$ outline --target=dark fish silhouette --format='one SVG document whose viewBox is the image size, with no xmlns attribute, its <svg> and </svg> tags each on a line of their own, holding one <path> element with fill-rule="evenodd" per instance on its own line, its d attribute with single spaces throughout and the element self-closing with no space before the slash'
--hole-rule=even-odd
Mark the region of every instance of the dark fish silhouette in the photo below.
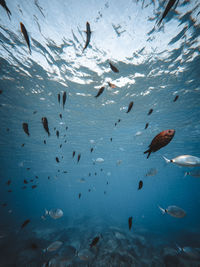
<svg viewBox="0 0 200 267">
<path fill-rule="evenodd" d="M 92 153 L 94 149 L 92 147 L 90 150 L 91 154 Z"/>
<path fill-rule="evenodd" d="M 176 95 L 173 101 L 174 102 L 176 102 L 178 100 L 179 96 L 177 95 Z"/>
<path fill-rule="evenodd" d="M 149 116 L 153 111 L 153 109 L 150 109 L 148 113 Z"/>
<path fill-rule="evenodd" d="M 63 95 L 63 108 L 64 110 L 64 106 L 66 101 L 66 92 L 64 92 Z"/>
<path fill-rule="evenodd" d="M 88 192 L 91 192 L 91 189 L 88 189 Z"/>
<path fill-rule="evenodd" d="M 56 162 L 59 163 L 59 159 L 60 158 L 56 157 Z"/>
<path fill-rule="evenodd" d="M 34 250 L 38 249 L 38 245 L 35 243 L 31 243 L 30 248 Z"/>
<path fill-rule="evenodd" d="M 30 136 L 28 127 L 28 123 L 23 123 L 22 126 L 25 133 L 29 136 Z"/>
<path fill-rule="evenodd" d="M 80 200 L 81 194 L 80 192 L 78 197 L 79 197 Z"/>
<path fill-rule="evenodd" d="M 121 120 L 122 119 L 118 119 L 118 124 Z"/>
<path fill-rule="evenodd" d="M 90 244 L 90 248 L 92 248 L 94 245 L 95 247 L 98 242 L 100 238 L 99 236 L 98 236 L 94 238 Z"/>
<path fill-rule="evenodd" d="M 59 114 L 59 115 L 62 120 L 62 114 Z"/>
<path fill-rule="evenodd" d="M 78 154 L 77 163 L 80 161 L 81 154 Z"/>
<path fill-rule="evenodd" d="M 132 224 L 132 217 L 129 217 L 128 221 L 129 229 L 130 230 L 131 230 Z"/>
<path fill-rule="evenodd" d="M 62 144 L 60 144 L 60 148 L 62 148 Z"/>
<path fill-rule="evenodd" d="M 36 114 L 37 112 L 38 111 L 34 111 L 33 114 Z"/>
<path fill-rule="evenodd" d="M 9 193 L 13 191 L 11 190 L 6 191 L 9 192 Z"/>
<path fill-rule="evenodd" d="M 146 130 L 148 128 L 149 124 L 150 123 L 146 123 L 145 128 Z"/>
<path fill-rule="evenodd" d="M 6 2 L 4 1 L 6 0 L 0 0 L 0 4 L 6 11 L 8 15 L 8 16 L 10 20 L 11 12 L 7 6 Z"/>
<path fill-rule="evenodd" d="M 58 101 L 60 105 L 60 92 L 58 95 Z"/>
<path fill-rule="evenodd" d="M 143 186 L 143 182 L 144 181 L 140 180 L 138 186 L 138 190 L 140 190 Z"/>
<path fill-rule="evenodd" d="M 44 144 L 46 144 L 46 140 L 44 140 Z"/>
<path fill-rule="evenodd" d="M 5 183 L 9 186 L 11 184 L 11 180 L 9 180 Z"/>
<path fill-rule="evenodd" d="M 106 87 L 101 87 L 98 92 L 96 96 L 95 95 L 96 98 L 100 96 L 103 92 L 105 88 Z"/>
<path fill-rule="evenodd" d="M 24 147 L 25 144 L 22 144 L 21 147 Z"/>
<path fill-rule="evenodd" d="M 161 132 L 153 138 L 153 139 L 150 145 L 149 144 L 149 149 L 144 152 L 144 154 L 147 153 L 148 153 L 147 159 L 148 157 L 149 159 L 149 157 L 152 152 L 156 152 L 157 151 L 168 144 L 172 139 L 174 137 L 175 131 L 176 130 L 170 129 L 168 130 L 166 130 Z"/>
<path fill-rule="evenodd" d="M 115 123 L 115 127 L 117 124 L 118 123 Z"/>
<path fill-rule="evenodd" d="M 30 223 L 30 219 L 25 220 L 22 224 L 21 227 L 22 230 L 25 226 L 27 226 L 28 223 Z"/>
<path fill-rule="evenodd" d="M 24 24 L 20 22 L 21 30 L 22 33 L 28 46 L 30 54 L 31 54 L 30 43 L 29 37 L 26 29 L 24 25 L 22 25 Z"/>
<path fill-rule="evenodd" d="M 57 129 L 56 134 L 57 138 L 59 138 L 59 131 Z"/>
<path fill-rule="evenodd" d="M 87 22 L 86 25 L 86 32 L 85 30 L 86 34 L 86 41 L 85 45 L 83 49 L 83 51 L 86 49 L 89 44 L 91 36 L 91 31 L 89 22 Z"/>
<path fill-rule="evenodd" d="M 49 137 L 50 135 L 50 134 L 48 126 L 48 121 L 46 117 L 42 117 L 42 120 L 43 126 L 45 130 L 48 134 Z"/>
<path fill-rule="evenodd" d="M 36 176 L 34 177 L 37 179 L 40 177 Z"/>
<path fill-rule="evenodd" d="M 109 62 L 109 66 L 110 65 L 112 71 L 116 73 L 120 72 L 119 71 L 114 65 Z"/>
<path fill-rule="evenodd" d="M 111 143 L 113 139 L 111 137 L 110 139 Z"/>
<path fill-rule="evenodd" d="M 76 152 L 74 150 L 72 156 L 74 158 Z"/>
<path fill-rule="evenodd" d="M 132 100 L 129 104 L 128 109 L 126 113 L 129 113 L 132 108 L 134 103 L 133 102 Z"/>
<path fill-rule="evenodd" d="M 0 94 L 4 93 L 2 92 L 4 91 L 0 90 Z"/>
<path fill-rule="evenodd" d="M 26 180 L 24 180 L 24 184 L 28 184 L 28 181 Z"/>
<path fill-rule="evenodd" d="M 176 0 L 169 0 L 168 4 L 167 5 L 161 18 L 159 22 L 158 23 L 158 27 L 160 25 L 162 21 L 166 16 L 174 4 L 175 4 Z"/>
<path fill-rule="evenodd" d="M 33 185 L 31 186 L 33 190 L 35 188 L 38 186 L 36 185 Z"/>
</svg>

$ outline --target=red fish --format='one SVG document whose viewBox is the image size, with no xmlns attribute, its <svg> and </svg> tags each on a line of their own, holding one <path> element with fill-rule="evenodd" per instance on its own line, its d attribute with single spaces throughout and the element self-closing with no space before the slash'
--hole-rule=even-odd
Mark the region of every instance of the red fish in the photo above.
<svg viewBox="0 0 200 267">
<path fill-rule="evenodd" d="M 153 138 L 153 139 L 150 145 L 149 144 L 149 149 L 144 152 L 144 154 L 147 153 L 148 153 L 147 159 L 148 157 L 149 159 L 149 157 L 152 152 L 156 152 L 157 151 L 168 144 L 172 139 L 174 137 L 175 131 L 176 130 L 170 129 L 168 130 L 166 130 L 161 132 Z"/>
</svg>

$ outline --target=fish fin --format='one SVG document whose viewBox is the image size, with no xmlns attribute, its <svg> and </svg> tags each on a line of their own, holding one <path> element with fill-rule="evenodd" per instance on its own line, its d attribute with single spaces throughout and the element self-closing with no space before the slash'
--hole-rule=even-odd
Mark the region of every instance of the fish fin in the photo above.
<svg viewBox="0 0 200 267">
<path fill-rule="evenodd" d="M 162 208 L 159 206 L 158 207 L 161 211 L 163 215 L 166 213 L 166 210 Z"/>
<path fill-rule="evenodd" d="M 144 154 L 148 153 L 147 158 L 148 159 L 151 153 L 151 150 L 149 149 L 145 151 Z"/>
<path fill-rule="evenodd" d="M 166 163 L 168 163 L 172 162 L 172 161 L 163 156 L 162 156 Z"/>
<path fill-rule="evenodd" d="M 185 178 L 188 174 L 189 176 L 189 172 L 185 172 L 184 176 Z"/>
</svg>

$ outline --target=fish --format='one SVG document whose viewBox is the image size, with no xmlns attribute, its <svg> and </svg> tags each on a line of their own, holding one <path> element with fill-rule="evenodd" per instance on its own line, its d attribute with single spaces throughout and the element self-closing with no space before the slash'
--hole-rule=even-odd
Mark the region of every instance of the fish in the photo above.
<svg viewBox="0 0 200 267">
<path fill-rule="evenodd" d="M 152 114 L 153 110 L 154 109 L 150 109 L 148 113 L 148 115 Z"/>
<path fill-rule="evenodd" d="M 34 177 L 37 179 L 40 177 L 36 176 Z"/>
<path fill-rule="evenodd" d="M 113 139 L 111 137 L 110 139 L 111 143 Z"/>
<path fill-rule="evenodd" d="M 151 168 L 151 170 L 150 168 L 148 172 L 147 172 L 145 176 L 153 176 L 157 174 L 157 169 L 153 168 Z"/>
<path fill-rule="evenodd" d="M 30 246 L 31 249 L 36 250 L 38 249 L 38 245 L 35 243 L 31 243 Z"/>
<path fill-rule="evenodd" d="M 91 189 L 88 189 L 88 192 L 91 192 Z"/>
<path fill-rule="evenodd" d="M 62 144 L 60 144 L 60 148 L 62 148 Z"/>
<path fill-rule="evenodd" d="M 117 124 L 118 123 L 115 123 L 115 127 Z"/>
<path fill-rule="evenodd" d="M 10 20 L 11 20 L 10 16 L 12 15 L 11 12 L 7 6 L 6 2 L 4 1 L 6 0 L 0 0 L 0 5 L 5 9 Z"/>
<path fill-rule="evenodd" d="M 196 171 L 189 172 L 185 172 L 185 173 L 184 177 L 185 176 L 189 175 L 197 178 L 200 178 L 200 170 L 196 170 Z"/>
<path fill-rule="evenodd" d="M 101 87 L 98 92 L 96 96 L 95 95 L 96 98 L 100 96 L 103 92 L 105 88 L 106 87 Z"/>
<path fill-rule="evenodd" d="M 63 110 L 65 105 L 66 99 L 66 90 L 63 94 Z"/>
<path fill-rule="evenodd" d="M 49 137 L 50 135 L 48 124 L 48 121 L 46 117 L 42 117 L 42 120 L 43 126 L 45 130 L 48 134 Z"/>
<path fill-rule="evenodd" d="M 9 193 L 13 191 L 11 190 L 6 191 L 9 192 Z"/>
<path fill-rule="evenodd" d="M 51 244 L 45 249 L 43 249 L 43 252 L 52 252 L 57 250 L 62 246 L 63 242 L 61 241 L 56 241 Z"/>
<path fill-rule="evenodd" d="M 162 21 L 167 15 L 170 10 L 174 4 L 175 4 L 176 0 L 169 0 L 168 4 L 167 5 L 161 18 L 159 22 L 158 23 L 158 27 L 160 25 Z"/>
<path fill-rule="evenodd" d="M 34 189 L 38 186 L 36 185 L 33 185 L 31 186 L 33 190 Z"/>
<path fill-rule="evenodd" d="M 81 193 L 80 192 L 78 196 L 80 200 L 81 197 Z"/>
<path fill-rule="evenodd" d="M 72 157 L 74 158 L 76 152 L 74 151 L 73 150 Z"/>
<path fill-rule="evenodd" d="M 102 158 L 97 158 L 95 161 L 99 163 L 105 162 L 104 161 L 104 159 Z"/>
<path fill-rule="evenodd" d="M 0 94 L 4 93 L 3 92 L 3 90 L 0 90 Z"/>
<path fill-rule="evenodd" d="M 24 184 L 28 184 L 28 182 L 25 178 L 24 180 Z"/>
<path fill-rule="evenodd" d="M 45 209 L 45 214 L 43 215 L 45 219 L 48 215 L 49 216 L 54 219 L 57 219 L 62 217 L 63 215 L 63 211 L 60 209 L 52 209 L 48 211 L 49 210 Z"/>
<path fill-rule="evenodd" d="M 90 42 L 91 36 L 92 31 L 91 33 L 91 31 L 89 22 L 87 22 L 86 25 L 86 32 L 85 30 L 86 34 L 86 41 L 85 45 L 83 49 L 83 51 L 87 48 Z"/>
<path fill-rule="evenodd" d="M 143 186 L 143 182 L 144 181 L 140 180 L 138 186 L 138 190 L 140 190 Z"/>
<path fill-rule="evenodd" d="M 31 179 L 30 182 L 33 182 L 35 180 Z"/>
<path fill-rule="evenodd" d="M 9 180 L 5 183 L 9 186 L 11 184 L 11 180 Z"/>
<path fill-rule="evenodd" d="M 89 246 L 90 246 L 90 248 L 94 247 L 94 245 L 95 247 L 98 242 L 99 242 L 100 236 L 96 236 L 92 241 Z"/>
<path fill-rule="evenodd" d="M 178 156 L 172 159 L 167 159 L 167 158 L 163 156 L 163 157 L 166 162 L 166 163 L 170 163 L 170 162 L 180 166 L 191 167 L 193 167 L 200 166 L 200 158 L 195 156 L 187 155 L 182 155 Z"/>
<path fill-rule="evenodd" d="M 60 93 L 57 95 L 58 99 L 58 103 L 60 104 Z"/>
<path fill-rule="evenodd" d="M 118 124 L 121 120 L 122 119 L 118 119 Z"/>
<path fill-rule="evenodd" d="M 37 112 L 38 111 L 34 111 L 33 114 L 36 114 Z"/>
<path fill-rule="evenodd" d="M 25 144 L 24 143 L 20 146 L 23 147 L 24 147 Z"/>
<path fill-rule="evenodd" d="M 132 216 L 128 218 L 129 231 L 130 229 L 131 231 L 132 223 L 132 218 L 133 220 Z"/>
<path fill-rule="evenodd" d="M 149 149 L 144 152 L 144 154 L 148 153 L 147 158 L 149 158 L 150 154 L 157 151 L 168 144 L 173 138 L 175 134 L 175 130 L 174 129 L 170 129 L 161 132 L 153 138 L 153 139 L 150 145 L 149 144 Z"/>
<path fill-rule="evenodd" d="M 22 224 L 21 227 L 22 230 L 25 226 L 27 226 L 28 223 L 30 223 L 30 219 L 25 220 Z"/>
<path fill-rule="evenodd" d="M 26 29 L 23 23 L 21 22 L 20 21 L 21 31 L 22 33 L 28 46 L 30 54 L 31 54 L 30 42 L 28 34 Z"/>
<path fill-rule="evenodd" d="M 116 85 L 112 83 L 108 82 L 109 87 L 114 88 L 116 88 Z"/>
<path fill-rule="evenodd" d="M 109 62 L 110 67 L 113 72 L 118 73 L 119 71 L 113 64 Z"/>
<path fill-rule="evenodd" d="M 178 249 L 178 253 L 179 253 L 187 257 L 188 258 L 195 260 L 200 260 L 200 250 L 199 248 L 185 247 L 180 247 L 177 245 L 176 245 Z"/>
<path fill-rule="evenodd" d="M 145 128 L 146 130 L 148 128 L 149 124 L 150 123 L 146 123 Z"/>
<path fill-rule="evenodd" d="M 91 148 L 90 150 L 91 154 L 93 152 L 93 148 Z"/>
<path fill-rule="evenodd" d="M 30 136 L 28 125 L 28 123 L 23 123 L 22 126 L 25 133 L 29 136 Z"/>
<path fill-rule="evenodd" d="M 80 160 L 81 156 L 81 154 L 78 154 L 77 160 L 77 164 Z"/>
<path fill-rule="evenodd" d="M 56 134 L 57 138 L 59 138 L 59 131 L 57 129 Z"/>
<path fill-rule="evenodd" d="M 178 100 L 179 96 L 180 95 L 176 95 L 173 101 L 174 102 L 176 102 Z"/>
<path fill-rule="evenodd" d="M 176 206 L 172 205 L 173 206 L 168 206 L 167 209 L 164 209 L 159 206 L 158 206 L 162 213 L 163 214 L 167 213 L 172 216 L 178 218 L 182 218 L 186 216 L 186 212 L 182 209 Z"/>
<path fill-rule="evenodd" d="M 132 100 L 129 104 L 128 109 L 126 113 L 129 113 L 131 110 L 133 106 L 134 102 Z"/>
<path fill-rule="evenodd" d="M 46 144 L 46 140 L 44 140 L 44 144 Z"/>
<path fill-rule="evenodd" d="M 56 162 L 59 163 L 60 162 L 58 157 L 56 157 Z"/>
<path fill-rule="evenodd" d="M 62 120 L 62 114 L 59 114 L 59 115 Z"/>
</svg>

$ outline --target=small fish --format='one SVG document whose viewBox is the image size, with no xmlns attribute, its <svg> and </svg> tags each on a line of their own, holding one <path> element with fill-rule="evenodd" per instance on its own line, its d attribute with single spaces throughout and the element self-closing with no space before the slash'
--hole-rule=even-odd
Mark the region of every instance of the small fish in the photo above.
<svg viewBox="0 0 200 267">
<path fill-rule="evenodd" d="M 122 119 L 118 119 L 118 124 L 121 120 Z"/>
<path fill-rule="evenodd" d="M 133 216 L 129 217 L 128 221 L 129 229 L 130 230 L 131 230 L 132 224 L 132 217 Z"/>
<path fill-rule="evenodd" d="M 62 120 L 62 114 L 59 114 L 59 115 Z"/>
<path fill-rule="evenodd" d="M 31 243 L 30 246 L 30 248 L 34 250 L 38 249 L 38 245 L 35 243 Z"/>
<path fill-rule="evenodd" d="M 28 127 L 28 123 L 23 123 L 22 126 L 25 133 L 29 136 L 30 136 Z"/>
<path fill-rule="evenodd" d="M 89 173 L 88 176 L 91 176 L 91 173 Z"/>
<path fill-rule="evenodd" d="M 176 102 L 178 100 L 179 96 L 177 95 L 176 95 L 173 101 L 174 102 Z"/>
<path fill-rule="evenodd" d="M 189 172 L 185 172 L 185 175 L 184 176 L 190 175 L 191 176 L 198 178 L 200 177 L 200 170 L 196 170 L 196 171 Z"/>
<path fill-rule="evenodd" d="M 81 156 L 81 154 L 78 154 L 77 160 L 77 164 L 80 160 Z"/>
<path fill-rule="evenodd" d="M 96 96 L 95 95 L 96 98 L 100 96 L 103 92 L 105 88 L 106 87 L 101 87 L 98 92 Z"/>
<path fill-rule="evenodd" d="M 158 26 L 159 26 L 164 18 L 165 18 L 169 11 L 175 3 L 177 1 L 175 0 L 169 0 L 168 4 L 167 5 L 161 18 L 159 22 L 158 21 Z"/>
<path fill-rule="evenodd" d="M 90 248 L 94 247 L 94 245 L 95 247 L 98 242 L 99 242 L 100 236 L 98 236 L 94 238 L 90 244 Z"/>
<path fill-rule="evenodd" d="M 86 41 L 85 45 L 83 49 L 83 51 L 86 49 L 90 42 L 91 35 L 91 31 L 89 22 L 87 22 L 86 25 L 86 32 L 85 30 L 86 34 Z"/>
<path fill-rule="evenodd" d="M 146 176 L 155 176 L 157 173 L 157 169 L 153 168 L 151 168 L 146 174 Z"/>
<path fill-rule="evenodd" d="M 33 185 L 31 186 L 33 190 L 35 188 L 38 186 L 36 185 Z"/>
<path fill-rule="evenodd" d="M 4 91 L 0 90 L 0 94 L 4 93 L 2 92 Z"/>
<path fill-rule="evenodd" d="M 74 158 L 76 152 L 74 151 L 73 150 L 72 157 Z"/>
<path fill-rule="evenodd" d="M 62 144 L 60 144 L 60 148 L 62 148 Z"/>
<path fill-rule="evenodd" d="M 91 154 L 93 152 L 93 148 L 91 148 L 90 150 Z"/>
<path fill-rule="evenodd" d="M 118 123 L 115 123 L 115 127 L 117 124 Z"/>
<path fill-rule="evenodd" d="M 104 161 L 104 159 L 102 158 L 97 158 L 95 161 L 99 163 L 105 162 Z"/>
<path fill-rule="evenodd" d="M 10 193 L 13 191 L 11 190 L 6 191 Z"/>
<path fill-rule="evenodd" d="M 146 130 L 148 128 L 149 124 L 150 123 L 146 123 L 145 128 Z"/>
<path fill-rule="evenodd" d="M 66 126 L 66 130 L 68 130 L 68 126 Z"/>
<path fill-rule="evenodd" d="M 34 111 L 33 114 L 36 114 L 37 112 L 38 111 Z"/>
<path fill-rule="evenodd" d="M 104 195 L 108 192 L 104 191 Z"/>
<path fill-rule="evenodd" d="M 11 184 L 11 180 L 9 180 L 5 183 L 9 186 Z"/>
<path fill-rule="evenodd" d="M 91 192 L 91 189 L 88 189 L 88 192 Z"/>
<path fill-rule="evenodd" d="M 51 218 L 56 219 L 61 218 L 63 215 L 63 211 L 60 209 L 52 209 L 49 211 L 45 209 L 45 214 L 43 215 L 45 218 L 49 215 Z"/>
<path fill-rule="evenodd" d="M 42 120 L 43 126 L 45 130 L 48 134 L 49 137 L 50 135 L 50 134 L 48 126 L 48 121 L 46 117 L 42 117 Z"/>
<path fill-rule="evenodd" d="M 24 180 L 24 184 L 28 184 L 28 182 L 25 178 Z"/>
<path fill-rule="evenodd" d="M 59 163 L 60 162 L 58 157 L 56 157 L 56 162 Z"/>
<path fill-rule="evenodd" d="M 81 193 L 80 192 L 78 196 L 80 200 L 81 197 Z"/>
<path fill-rule="evenodd" d="M 29 37 L 26 29 L 23 23 L 20 22 L 21 30 L 22 33 L 28 46 L 30 54 L 31 54 L 30 43 Z"/>
<path fill-rule="evenodd" d="M 25 144 L 22 144 L 21 147 L 24 147 Z"/>
<path fill-rule="evenodd" d="M 28 223 L 30 223 L 30 219 L 25 220 L 22 224 L 21 227 L 22 230 L 25 226 L 27 226 Z"/>
<path fill-rule="evenodd" d="M 150 109 L 148 113 L 149 116 L 153 111 L 153 109 Z"/>
<path fill-rule="evenodd" d="M 110 139 L 111 143 L 113 139 L 111 137 Z"/>
<path fill-rule="evenodd" d="M 164 209 L 159 206 L 160 211 L 161 209 L 162 214 L 168 213 L 170 215 L 177 218 L 182 218 L 186 216 L 186 212 L 182 209 L 176 206 L 168 206 L 167 209 Z"/>
<path fill-rule="evenodd" d="M 58 99 L 58 103 L 60 104 L 60 93 L 57 95 Z"/>
<path fill-rule="evenodd" d="M 147 159 L 148 157 L 149 159 L 150 154 L 157 151 L 168 144 L 173 138 L 175 134 L 175 130 L 171 129 L 170 129 L 161 132 L 153 138 L 153 139 L 150 145 L 149 144 L 149 149 L 144 152 L 145 153 L 143 154 L 148 153 Z"/>
<path fill-rule="evenodd" d="M 109 62 L 110 67 L 113 72 L 118 73 L 119 71 L 113 64 Z"/>
<path fill-rule="evenodd" d="M 67 172 L 68 171 L 64 171 L 62 172 L 66 174 Z"/>
<path fill-rule="evenodd" d="M 114 88 L 112 89 L 116 88 L 116 85 L 112 83 L 108 82 L 109 87 Z"/>
<path fill-rule="evenodd" d="M 57 129 L 56 134 L 57 138 L 59 138 L 59 131 Z"/>
<path fill-rule="evenodd" d="M 131 110 L 133 106 L 134 102 L 132 100 L 129 104 L 128 109 L 126 113 L 129 113 Z"/>
<path fill-rule="evenodd" d="M 6 11 L 9 18 L 10 20 L 11 12 L 7 6 L 6 2 L 4 1 L 6 0 L 0 0 L 0 4 Z"/>
<path fill-rule="evenodd" d="M 170 163 L 170 162 L 178 165 L 181 166 L 189 167 L 193 167 L 200 166 L 200 158 L 198 157 L 193 156 L 189 155 L 182 155 L 178 156 L 170 160 L 163 156 L 164 160 L 165 158 L 166 163 Z"/>
<path fill-rule="evenodd" d="M 30 168 L 27 168 L 27 170 L 30 170 Z"/>
<path fill-rule="evenodd" d="M 36 176 L 34 177 L 37 179 L 40 177 Z"/>
<path fill-rule="evenodd" d="M 47 247 L 47 248 L 42 251 L 44 252 L 52 252 L 57 250 L 62 246 L 63 242 L 59 241 L 56 241 L 54 242 Z"/>
<path fill-rule="evenodd" d="M 140 180 L 138 186 L 138 190 L 140 190 L 143 186 L 143 182 L 144 181 Z"/>
<path fill-rule="evenodd" d="M 95 171 L 94 175 L 96 176 L 97 174 Z"/>
<path fill-rule="evenodd" d="M 46 144 L 46 140 L 44 140 L 44 144 Z"/>
<path fill-rule="evenodd" d="M 33 182 L 35 180 L 31 179 L 30 182 Z"/>
<path fill-rule="evenodd" d="M 63 94 L 63 108 L 64 110 L 64 106 L 66 101 L 66 90 Z"/>
</svg>

